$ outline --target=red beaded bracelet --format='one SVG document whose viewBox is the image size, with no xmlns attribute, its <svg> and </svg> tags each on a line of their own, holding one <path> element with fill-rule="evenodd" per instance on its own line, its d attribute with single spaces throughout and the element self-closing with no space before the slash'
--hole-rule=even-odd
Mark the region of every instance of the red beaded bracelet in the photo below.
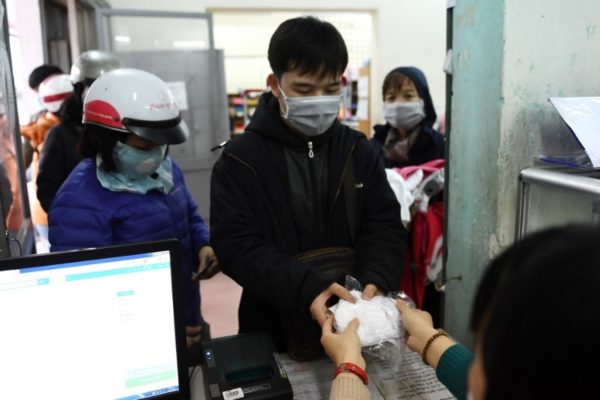
<svg viewBox="0 0 600 400">
<path fill-rule="evenodd" d="M 341 372 L 350 372 L 354 374 L 360 378 L 366 386 L 368 383 L 368 377 L 366 373 L 362 368 L 357 365 L 353 363 L 345 362 L 336 367 L 334 376 L 334 380 Z"/>
</svg>

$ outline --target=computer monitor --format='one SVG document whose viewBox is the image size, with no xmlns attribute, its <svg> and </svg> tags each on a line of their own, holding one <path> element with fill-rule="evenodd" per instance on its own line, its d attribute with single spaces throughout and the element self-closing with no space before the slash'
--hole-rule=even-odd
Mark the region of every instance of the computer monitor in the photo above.
<svg viewBox="0 0 600 400">
<path fill-rule="evenodd" d="M 186 360 L 180 244 L 174 240 L 57 253 L 0 260 L 0 399 L 141 399 L 189 399 L 189 386 Z"/>
</svg>

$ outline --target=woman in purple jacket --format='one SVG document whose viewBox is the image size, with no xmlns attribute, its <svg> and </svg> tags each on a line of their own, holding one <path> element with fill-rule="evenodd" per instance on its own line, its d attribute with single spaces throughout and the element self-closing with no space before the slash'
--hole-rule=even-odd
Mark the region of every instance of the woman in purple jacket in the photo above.
<svg viewBox="0 0 600 400">
<path fill-rule="evenodd" d="M 186 320 L 189 346 L 201 341 L 204 322 L 201 316 L 199 286 L 192 276 L 197 272 L 215 272 L 218 263 L 209 242 L 209 232 L 185 184 L 182 172 L 167 153 L 168 145 L 183 143 L 189 134 L 171 95 L 163 81 L 148 72 L 131 69 L 119 69 L 103 75 L 92 84 L 85 98 L 83 119 L 84 131 L 80 150 L 83 159 L 69 176 L 57 194 L 49 213 L 49 237 L 52 251 L 105 246 L 173 238 L 180 240 L 183 253 L 183 272 L 186 284 Z"/>
</svg>

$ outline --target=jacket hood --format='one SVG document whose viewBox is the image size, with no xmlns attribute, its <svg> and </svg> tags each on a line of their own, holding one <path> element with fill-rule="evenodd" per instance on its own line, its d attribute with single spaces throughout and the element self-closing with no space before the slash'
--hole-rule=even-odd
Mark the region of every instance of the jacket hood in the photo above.
<svg viewBox="0 0 600 400">
<path fill-rule="evenodd" d="M 316 147 L 328 141 L 336 130 L 341 129 L 342 125 L 336 119 L 331 127 L 325 132 L 318 136 L 309 138 L 291 129 L 284 121 L 280 113 L 279 101 L 270 91 L 261 95 L 258 106 L 256 109 L 246 130 L 253 132 L 289 146 L 305 149 L 308 141 L 312 141 Z"/>
<path fill-rule="evenodd" d="M 424 101 L 425 118 L 422 126 L 432 127 L 436 121 L 437 115 L 433 105 L 427 81 L 423 72 L 419 69 L 415 67 L 400 67 L 391 71 L 390 73 L 400 73 L 405 75 L 413 81 L 415 85 L 419 95 Z"/>
</svg>

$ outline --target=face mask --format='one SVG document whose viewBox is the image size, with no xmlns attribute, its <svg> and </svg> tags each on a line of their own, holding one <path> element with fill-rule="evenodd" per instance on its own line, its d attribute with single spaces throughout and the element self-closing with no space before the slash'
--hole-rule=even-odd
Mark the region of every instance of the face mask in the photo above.
<svg viewBox="0 0 600 400">
<path fill-rule="evenodd" d="M 397 129 L 409 130 L 417 126 L 425 118 L 424 105 L 423 100 L 419 100 L 419 101 L 407 103 L 394 103 L 384 104 L 383 113 L 385 120 L 393 127 Z"/>
<path fill-rule="evenodd" d="M 127 145 L 118 140 L 113 150 L 113 156 L 118 172 L 130 179 L 141 179 L 149 176 L 155 173 L 163 161 L 166 150 L 166 145 L 158 146 L 149 150 L 140 150 Z"/>
<path fill-rule="evenodd" d="M 300 132 L 307 136 L 313 137 L 321 134 L 328 130 L 332 125 L 338 114 L 341 96 L 340 95 L 328 96 L 318 96 L 296 97 L 291 98 L 287 97 L 280 86 L 280 90 L 286 107 L 286 112 L 282 114 L 283 118 L 287 120 L 290 125 Z"/>
</svg>

